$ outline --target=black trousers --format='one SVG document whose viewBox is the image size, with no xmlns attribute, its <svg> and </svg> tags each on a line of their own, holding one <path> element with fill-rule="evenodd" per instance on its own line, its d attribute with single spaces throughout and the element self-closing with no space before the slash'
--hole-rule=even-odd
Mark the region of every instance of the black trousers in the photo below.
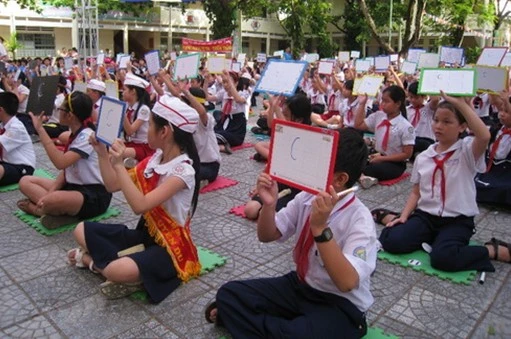
<svg viewBox="0 0 511 339">
<path fill-rule="evenodd" d="M 286 338 L 293 339 L 308 338 L 359 338 L 365 335 L 367 331 L 365 316 L 355 305 L 345 298 L 316 290 L 298 280 L 296 272 L 291 272 L 282 277 L 228 282 L 219 289 L 216 296 L 217 308 L 217 321 L 226 328 L 234 338 Z"/>
<path fill-rule="evenodd" d="M 403 174 L 406 169 L 406 162 L 395 162 L 385 161 L 378 163 L 368 163 L 363 173 L 367 176 L 376 178 L 381 181 L 394 179 L 399 177 Z"/>
</svg>

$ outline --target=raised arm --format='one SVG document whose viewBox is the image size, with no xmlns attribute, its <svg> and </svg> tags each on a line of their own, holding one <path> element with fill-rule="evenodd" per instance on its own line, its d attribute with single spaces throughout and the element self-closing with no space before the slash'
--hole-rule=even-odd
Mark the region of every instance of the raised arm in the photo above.
<svg viewBox="0 0 511 339">
<path fill-rule="evenodd" d="M 359 95 L 358 97 L 358 101 L 359 103 L 355 113 L 355 128 L 361 130 L 369 130 L 368 126 L 364 123 L 366 112 L 366 106 L 368 98 L 367 94 L 363 94 L 365 95 Z"/>
</svg>

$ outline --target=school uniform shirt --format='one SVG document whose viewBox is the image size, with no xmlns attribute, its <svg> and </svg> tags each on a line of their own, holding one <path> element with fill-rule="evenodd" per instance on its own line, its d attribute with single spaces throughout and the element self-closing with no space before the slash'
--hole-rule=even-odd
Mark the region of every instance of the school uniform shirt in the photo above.
<svg viewBox="0 0 511 339">
<path fill-rule="evenodd" d="M 308 285 L 318 290 L 338 295 L 351 301 L 360 311 L 365 312 L 373 304 L 374 299 L 370 291 L 370 276 L 376 266 L 377 242 L 374 222 L 370 213 L 366 206 L 357 198 L 349 205 L 341 211 L 336 211 L 352 198 L 354 194 L 349 194 L 336 204 L 327 222 L 333 233 L 333 239 L 340 247 L 344 255 L 359 274 L 359 286 L 349 292 L 341 292 L 331 279 L 322 261 L 316 245 L 313 245 L 309 254 L 309 265 L 305 280 Z M 316 196 L 305 192 L 300 192 L 286 207 L 278 212 L 276 216 L 276 225 L 282 236 L 277 242 L 284 242 L 295 234 L 297 240 L 312 209 L 311 205 Z"/>
<path fill-rule="evenodd" d="M 312 88 L 312 83 L 311 79 L 302 79 L 301 83 L 300 81 L 300 86 L 302 90 L 304 93 L 308 93 Z"/>
<path fill-rule="evenodd" d="M 158 187 L 167 179 L 173 176 L 177 177 L 185 183 L 186 188 L 177 192 L 169 199 L 162 204 L 166 211 L 182 226 L 184 226 L 186 220 L 191 206 L 195 184 L 195 171 L 193 167 L 193 161 L 185 154 L 180 155 L 168 162 L 161 164 L 163 153 L 161 149 L 157 149 L 149 161 L 144 172 L 144 176 L 148 178 L 155 173 L 159 174 Z"/>
<path fill-rule="evenodd" d="M 89 142 L 89 136 L 95 132 L 89 128 L 83 128 L 72 141 L 67 151 L 73 151 L 80 155 L 80 159 L 72 165 L 65 169 L 65 178 L 67 183 L 80 185 L 103 184 L 103 182 L 98 163 L 98 157 L 92 146 Z"/>
<path fill-rule="evenodd" d="M 311 88 L 307 93 L 307 95 L 311 101 L 311 102 L 312 105 L 316 104 L 325 105 L 326 108 L 326 104 L 325 97 L 324 93 L 315 90 Z"/>
<path fill-rule="evenodd" d="M 328 100 L 327 104 L 326 111 L 330 112 L 331 111 L 339 111 L 339 107 L 344 98 L 340 90 L 334 91 L 333 89 L 330 85 L 328 89 L 328 94 L 327 96 Z"/>
<path fill-rule="evenodd" d="M 17 117 L 13 116 L 3 127 L 6 131 L 0 135 L 0 147 L 2 147 L 2 156 L 0 160 L 6 163 L 17 165 L 25 165 L 35 168 L 36 162 L 36 157 L 31 139 L 24 125 Z"/>
<path fill-rule="evenodd" d="M 103 97 L 100 97 L 93 105 L 93 110 L 94 110 L 98 113 L 99 113 L 99 109 L 100 110 L 103 99 Z"/>
<path fill-rule="evenodd" d="M 244 113 L 247 105 L 250 105 L 249 99 L 251 94 L 249 90 L 238 91 L 238 95 L 245 99 L 245 103 L 239 103 L 234 100 L 223 88 L 222 90 L 218 91 L 216 95 L 218 101 L 222 101 L 222 109 L 229 99 L 232 99 L 232 108 L 230 114 Z"/>
<path fill-rule="evenodd" d="M 63 102 L 64 102 L 65 96 L 63 93 L 59 93 L 56 97 L 54 103 L 54 108 L 53 112 L 51 116 L 47 122 L 47 124 L 55 123 L 59 123 L 60 121 L 60 114 L 59 107 L 61 107 Z"/>
<path fill-rule="evenodd" d="M 25 86 L 23 85 L 19 85 L 17 89 L 19 94 L 26 94 L 26 97 L 24 101 L 19 103 L 18 109 L 17 113 L 29 113 L 27 112 L 26 112 L 29 94 L 30 94 L 30 90 Z"/>
<path fill-rule="evenodd" d="M 511 152 L 511 136 L 506 134 L 502 138 L 496 151 L 494 159 L 494 163 L 497 164 L 507 161 L 506 159 Z M 495 139 L 496 140 L 499 138 L 502 133 L 502 127 L 498 132 Z M 490 146 L 489 144 L 489 150 L 491 150 L 493 145 L 493 142 Z"/>
<path fill-rule="evenodd" d="M 144 122 L 137 131 L 133 134 L 129 136 L 131 142 L 137 143 L 144 144 L 148 142 L 148 138 L 149 122 L 151 112 L 149 106 L 143 105 L 138 111 L 137 115 L 136 120 L 141 120 Z M 130 123 L 133 124 L 134 122 L 135 113 L 139 104 L 138 102 L 132 106 L 127 108 L 133 110 Z"/>
<path fill-rule="evenodd" d="M 416 158 L 413 168 L 411 178 L 411 182 L 415 184 L 419 184 L 420 192 L 420 197 L 418 201 L 417 208 L 432 215 L 446 217 L 455 217 L 460 215 L 469 216 L 476 216 L 479 212 L 476 200 L 476 189 L 474 179 L 477 172 L 483 173 L 486 167 L 484 155 L 477 159 L 474 158 L 472 150 L 473 137 L 467 137 L 459 140 L 447 150 L 439 154 L 435 149 L 437 143 L 433 144 Z M 433 187 L 433 173 L 436 167 L 436 162 L 432 159 L 438 155 L 437 159 L 442 159 L 448 152 L 455 150 L 453 154 L 444 164 L 445 186 L 445 197 L 443 211 L 442 210 L 442 197 L 441 192 L 442 178 L 441 171 L 437 170 L 435 176 L 435 184 Z"/>
<path fill-rule="evenodd" d="M 472 105 L 474 109 L 478 115 L 481 118 L 489 116 L 489 112 L 490 104 L 488 92 L 483 94 L 478 95 L 472 99 Z"/>
<path fill-rule="evenodd" d="M 207 125 L 204 125 L 200 120 L 197 126 L 197 129 L 193 136 L 196 146 L 201 163 L 220 162 L 221 157 L 220 154 L 218 144 L 214 130 L 215 124 L 215 119 L 211 114 L 207 114 L 208 118 Z"/>
<path fill-rule="evenodd" d="M 342 100 L 339 106 L 339 110 L 340 114 L 343 118 L 343 123 L 344 127 L 350 127 L 354 128 L 355 124 L 355 116 L 357 112 L 359 105 L 358 98 L 355 99 L 351 104 L 349 103 L 347 98 Z M 349 114 L 350 109 L 351 110 L 351 114 Z"/>
<path fill-rule="evenodd" d="M 380 154 L 391 155 L 403 152 L 402 147 L 415 144 L 415 130 L 408 120 L 400 114 L 389 121 L 391 124 L 388 142 L 386 151 L 383 150 L 382 144 L 387 128 L 384 126 L 378 127 L 382 121 L 387 120 L 387 115 L 382 111 L 378 111 L 368 116 L 364 121 L 369 129 L 374 132 L 376 143 L 375 148 Z"/>
<path fill-rule="evenodd" d="M 417 124 L 414 126 L 416 135 L 418 137 L 428 138 L 434 140 L 436 139 L 433 131 L 432 124 L 433 120 L 434 112 L 431 108 L 430 103 L 425 103 L 419 110 L 420 115 L 419 116 Z M 413 126 L 413 122 L 416 121 L 416 109 L 412 105 L 406 106 L 408 120 Z"/>
</svg>

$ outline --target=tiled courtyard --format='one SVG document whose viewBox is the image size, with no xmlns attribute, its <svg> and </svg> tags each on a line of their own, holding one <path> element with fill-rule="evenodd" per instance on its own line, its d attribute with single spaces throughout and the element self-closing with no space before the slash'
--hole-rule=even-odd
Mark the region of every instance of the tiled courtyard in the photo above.
<svg viewBox="0 0 511 339">
<path fill-rule="evenodd" d="M 229 214 L 230 209 L 245 202 L 258 174 L 265 166 L 250 159 L 254 149 L 244 149 L 223 156 L 220 175 L 239 181 L 235 186 L 200 195 L 199 204 L 191 226 L 195 243 L 228 258 L 226 264 L 184 285 L 158 305 L 128 298 L 114 301 L 107 300 L 99 293 L 98 286 L 103 280 L 87 270 L 79 270 L 66 264 L 66 251 L 75 247 L 70 232 L 48 237 L 41 235 L 15 217 L 16 201 L 23 197 L 19 191 L 0 193 L 0 338 L 218 338 L 227 334 L 204 321 L 203 308 L 214 296 L 219 286 L 229 280 L 285 274 L 294 267 L 291 257 L 293 243 L 277 244 L 264 244 L 257 241 L 254 222 Z M 474 281 L 469 285 L 458 285 L 408 269 L 378 261 L 372 280 L 372 289 L 376 300 L 368 315 L 369 325 L 404 338 L 511 338 L 511 264 L 496 263 L 497 272 L 488 274 L 483 286 Z M 477 232 L 473 238 L 482 243 L 494 236 L 511 242 L 511 214 L 502 210 L 480 206 L 481 213 L 477 218 Z M 376 186 L 357 194 L 369 208 L 384 207 L 398 210 L 404 205 L 411 185 L 407 180 L 390 187 Z M 123 212 L 105 222 L 124 223 L 134 228 L 139 217 L 132 213 L 121 193 L 116 193 L 111 204 Z M 35 144 L 38 153 L 38 167 L 56 173 L 40 144 Z M 255 136 L 247 131 L 247 142 L 256 142 Z"/>
</svg>

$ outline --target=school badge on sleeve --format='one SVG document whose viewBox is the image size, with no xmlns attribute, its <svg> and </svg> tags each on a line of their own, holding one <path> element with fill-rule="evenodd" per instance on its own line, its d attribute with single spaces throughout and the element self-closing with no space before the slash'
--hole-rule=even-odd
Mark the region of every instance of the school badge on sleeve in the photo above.
<svg viewBox="0 0 511 339">
<path fill-rule="evenodd" d="M 353 254 L 354 256 L 359 258 L 365 261 L 366 259 L 366 248 L 362 246 L 361 246 L 354 249 Z"/>
</svg>

